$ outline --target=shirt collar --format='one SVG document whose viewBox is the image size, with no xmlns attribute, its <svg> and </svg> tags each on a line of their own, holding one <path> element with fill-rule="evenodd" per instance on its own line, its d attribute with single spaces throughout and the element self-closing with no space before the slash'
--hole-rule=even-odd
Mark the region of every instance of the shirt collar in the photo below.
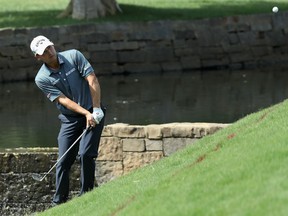
<svg viewBox="0 0 288 216">
<path fill-rule="evenodd" d="M 58 60 L 60 65 L 63 64 L 64 64 L 64 62 L 63 57 L 59 54 L 57 54 Z"/>
<path fill-rule="evenodd" d="M 45 66 L 47 70 L 50 74 L 51 76 L 52 73 L 56 73 L 60 71 L 58 69 L 57 71 L 50 68 L 45 64 Z M 64 64 L 64 61 L 62 56 L 57 53 L 57 57 L 60 65 Z"/>
</svg>

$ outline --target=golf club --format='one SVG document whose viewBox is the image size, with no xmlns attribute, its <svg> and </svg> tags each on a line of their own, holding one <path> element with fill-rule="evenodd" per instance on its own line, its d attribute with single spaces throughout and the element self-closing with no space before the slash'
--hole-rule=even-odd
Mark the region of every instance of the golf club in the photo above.
<svg viewBox="0 0 288 216">
<path fill-rule="evenodd" d="M 41 175 L 37 173 L 33 173 L 32 176 L 33 179 L 37 181 L 43 181 L 45 178 L 54 168 L 61 160 L 69 151 L 81 138 L 87 131 L 87 130 L 91 128 L 86 128 L 83 132 L 75 141 L 67 150 L 57 161 L 51 168 L 49 171 L 44 174 L 44 176 L 41 176 Z"/>
</svg>

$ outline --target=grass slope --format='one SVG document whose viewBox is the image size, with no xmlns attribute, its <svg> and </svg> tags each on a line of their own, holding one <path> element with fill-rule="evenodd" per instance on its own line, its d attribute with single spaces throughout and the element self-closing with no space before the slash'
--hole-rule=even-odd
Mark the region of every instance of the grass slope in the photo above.
<svg viewBox="0 0 288 216">
<path fill-rule="evenodd" d="M 273 215 L 281 216 L 288 215 L 288 183 L 287 179 L 288 171 L 288 135 L 287 131 L 288 125 L 288 101 L 284 102 L 250 115 L 236 122 L 229 127 L 220 131 L 213 135 L 205 137 L 193 145 L 153 164 L 145 167 L 108 183 L 81 197 L 74 199 L 63 205 L 55 207 L 38 215 L 93 215 L 102 216 L 127 215 L 148 216 L 163 215 L 167 216 L 192 215 L 202 216 L 213 215 L 248 215 L 255 216 Z"/>
<path fill-rule="evenodd" d="M 272 13 L 271 9 L 274 6 L 279 6 L 280 12 L 288 10 L 288 4 L 287 0 L 239 0 L 235 1 L 227 0 L 146 0 L 117 0 L 124 13 L 118 13 L 117 15 L 104 18 L 87 21 L 85 20 L 74 20 L 70 18 L 56 18 L 58 14 L 65 9 L 68 4 L 69 0 L 51 0 L 47 1 L 39 0 L 14 0 L 10 1 L 4 0 L 0 0 L 0 28 L 15 27 L 35 27 L 61 25 L 80 24 L 91 22 L 100 22 L 111 21 L 115 22 L 130 21 L 141 21 L 164 20 L 187 20 L 237 15 L 263 13 Z"/>
</svg>

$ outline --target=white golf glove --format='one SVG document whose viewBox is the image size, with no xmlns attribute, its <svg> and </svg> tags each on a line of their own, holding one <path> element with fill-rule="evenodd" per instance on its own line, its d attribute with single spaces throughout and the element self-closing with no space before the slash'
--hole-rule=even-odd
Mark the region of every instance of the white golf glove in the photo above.
<svg viewBox="0 0 288 216">
<path fill-rule="evenodd" d="M 101 108 L 93 108 L 93 113 L 92 114 L 97 124 L 99 124 L 104 116 L 104 114 Z"/>
</svg>

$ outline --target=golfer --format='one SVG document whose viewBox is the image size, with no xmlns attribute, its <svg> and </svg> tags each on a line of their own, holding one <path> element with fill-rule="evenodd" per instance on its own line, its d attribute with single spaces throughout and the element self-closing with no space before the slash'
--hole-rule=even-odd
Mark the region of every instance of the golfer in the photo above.
<svg viewBox="0 0 288 216">
<path fill-rule="evenodd" d="M 57 205 L 67 201 L 69 193 L 69 175 L 70 169 L 76 158 L 79 158 L 81 166 L 81 188 L 80 195 L 93 189 L 95 176 L 95 159 L 98 154 L 98 150 L 100 139 L 104 124 L 104 116 L 105 110 L 101 105 L 100 85 L 92 67 L 82 53 L 74 49 L 61 52 L 56 52 L 53 42 L 41 35 L 34 38 L 31 43 L 30 47 L 36 59 L 44 63 L 39 70 L 35 78 L 35 83 L 43 92 L 50 101 L 55 103 L 60 112 L 59 117 L 61 125 L 58 137 L 59 158 L 65 153 L 70 146 L 82 133 L 86 128 L 90 128 L 73 148 L 67 152 L 67 153 L 57 165 L 56 170 L 56 191 L 52 202 Z"/>
</svg>

